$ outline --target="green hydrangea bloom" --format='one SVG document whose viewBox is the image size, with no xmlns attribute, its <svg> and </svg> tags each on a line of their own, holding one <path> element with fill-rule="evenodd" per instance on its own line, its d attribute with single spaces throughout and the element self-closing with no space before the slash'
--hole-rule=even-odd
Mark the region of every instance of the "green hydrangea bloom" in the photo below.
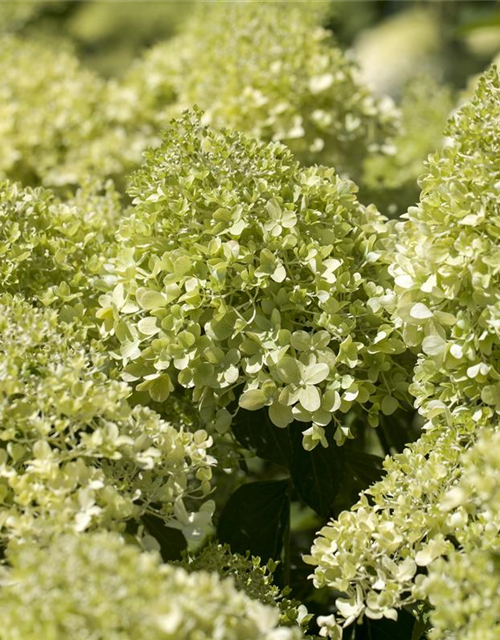
<svg viewBox="0 0 500 640">
<path fill-rule="evenodd" d="M 454 548 L 449 536 L 460 539 L 465 527 L 474 527 L 473 518 L 464 508 L 458 508 L 450 511 L 445 508 L 450 492 L 464 473 L 465 453 L 475 442 L 478 432 L 478 424 L 487 425 L 492 413 L 486 408 L 483 415 L 472 415 L 467 410 L 458 414 L 450 425 L 443 429 L 436 428 L 425 434 L 402 453 L 384 460 L 385 477 L 361 494 L 359 502 L 321 530 L 306 561 L 315 566 L 314 583 L 317 588 L 327 586 L 345 595 L 336 601 L 338 618 L 328 618 L 322 623 L 335 639 L 339 632 L 338 624 L 348 625 L 362 615 L 377 619 L 382 617 L 397 619 L 397 610 L 421 600 L 421 593 L 416 582 L 417 570 L 422 571 L 436 559 L 449 553 Z"/>
<path fill-rule="evenodd" d="M 57 537 L 47 548 L 27 544 L 9 556 L 12 567 L 4 569 L 1 576 L 0 613 L 3 640 L 38 640 L 42 638 L 54 640 L 78 639 L 135 640 L 142 637 L 151 640 L 274 640 L 299 640 L 301 634 L 298 628 L 277 628 L 279 614 L 277 609 L 253 600 L 235 588 L 232 579 L 221 580 L 217 574 L 204 572 L 189 574 L 183 568 L 160 564 L 157 554 L 142 552 L 135 546 L 127 545 L 116 534 L 100 533 Z"/>
<path fill-rule="evenodd" d="M 3 79 L 0 88 L 0 137 L 2 141 L 2 153 L 0 159 L 0 177 L 18 180 L 28 185 L 64 186 L 83 184 L 90 174 L 95 177 L 120 176 L 129 168 L 138 165 L 145 143 L 140 135 L 137 141 L 130 131 L 130 121 L 136 113 L 136 104 L 128 104 L 123 94 L 114 83 L 107 83 L 92 72 L 82 67 L 75 56 L 67 49 L 55 49 L 45 42 L 4 35 L 0 40 L 0 71 Z"/>
<path fill-rule="evenodd" d="M 90 182 L 77 191 L 75 195 L 63 200 L 57 199 L 51 191 L 41 188 L 22 188 L 18 183 L 0 182 L 0 292 L 21 293 L 27 298 L 33 298 L 46 305 L 56 302 L 60 306 L 75 307 L 82 300 L 88 305 L 98 293 L 92 284 L 113 244 L 113 234 L 122 211 L 119 197 L 110 182 L 103 189 L 99 183 Z"/>
<path fill-rule="evenodd" d="M 497 430 L 486 430 L 480 437 L 476 445 L 465 455 L 463 476 L 460 482 L 445 498 L 445 507 L 448 512 L 464 510 L 475 523 L 458 530 L 460 545 L 445 557 L 439 559 L 431 565 L 428 578 L 422 578 L 420 589 L 423 597 L 427 597 L 434 608 L 430 616 L 432 628 L 429 634 L 430 640 L 443 640 L 451 637 L 457 640 L 496 640 L 500 633 L 500 435 Z"/>
<path fill-rule="evenodd" d="M 500 80 L 494 66 L 480 81 L 474 98 L 453 117 L 448 126 L 449 145 L 430 159 L 426 175 L 421 179 L 422 192 L 420 203 L 408 211 L 407 220 L 398 224 L 398 245 L 391 271 L 394 277 L 397 297 L 397 321 L 402 325 L 405 342 L 411 347 L 423 353 L 416 371 L 412 391 L 423 414 L 434 419 L 441 413 L 465 403 L 469 406 L 485 403 L 500 410 L 500 246 L 500 140 L 498 124 L 500 116 Z"/>
<path fill-rule="evenodd" d="M 384 240 L 388 235 L 383 218 L 374 207 L 365 207 L 357 202 L 353 183 L 338 178 L 333 169 L 318 167 L 302 169 L 283 144 L 265 144 L 230 131 L 219 132 L 201 124 L 199 115 L 188 114 L 172 124 L 160 149 L 148 152 L 146 164 L 136 176 L 131 193 L 136 208 L 121 224 L 118 234 L 120 248 L 105 279 L 111 291 L 100 298 L 103 335 L 114 336 L 114 356 L 123 364 L 124 379 L 149 392 L 153 401 L 164 402 L 177 383 L 191 391 L 205 421 L 214 421 L 218 430 L 228 429 L 235 399 L 247 411 L 269 406 L 269 417 L 277 427 L 285 427 L 295 419 L 311 426 L 304 431 L 306 448 L 312 448 L 320 441 L 326 446 L 325 428 L 333 421 L 330 432 L 340 444 L 349 432 L 338 416 L 354 406 L 364 406 L 374 426 L 380 410 L 390 415 L 406 397 L 407 372 L 397 361 L 406 348 L 389 321 L 395 298 L 387 285 Z"/>
<path fill-rule="evenodd" d="M 465 557 L 480 541 L 492 550 L 498 547 L 500 525 L 489 503 L 481 502 L 481 487 L 499 484 L 498 472 L 494 470 L 482 481 L 486 466 L 473 459 L 477 437 L 486 438 L 498 421 L 499 340 L 497 319 L 500 302 L 498 275 L 499 238 L 498 197 L 498 127 L 500 80 L 494 67 L 480 82 L 475 98 L 457 114 L 449 125 L 450 145 L 430 159 L 420 204 L 409 211 L 407 221 L 398 225 L 398 245 L 392 268 L 399 300 L 395 321 L 401 323 L 406 344 L 421 352 L 411 389 L 424 416 L 429 419 L 427 434 L 401 454 L 385 461 L 387 476 L 363 493 L 358 504 L 322 530 L 307 561 L 316 566 L 315 585 L 327 585 L 347 594 L 336 601 L 340 620 L 330 617 L 321 620 L 327 634 L 340 637 L 339 620 L 346 626 L 360 616 L 396 618 L 397 609 L 423 599 L 439 602 L 439 595 L 427 597 L 425 573 L 417 576 L 417 569 L 431 566 L 432 585 L 446 580 L 446 556 L 450 556 L 450 580 L 467 571 L 473 556 Z M 436 610 L 436 637 L 462 638 L 460 634 L 448 636 L 445 622 L 450 615 Z M 455 600 L 465 599 L 469 586 L 467 582 Z M 479 566 L 487 566 L 491 559 L 482 559 Z M 432 574 L 433 563 L 438 559 L 436 573 Z M 457 615 L 456 622 L 459 628 L 463 617 Z M 491 586 L 484 583 L 485 595 Z"/>
<path fill-rule="evenodd" d="M 0 537 L 4 539 L 44 538 L 58 531 L 80 531 L 101 527 L 123 530 L 127 520 L 140 518 L 145 513 L 153 514 L 189 534 L 210 520 L 211 500 L 197 513 L 189 513 L 186 506 L 205 497 L 210 490 L 211 467 L 215 462 L 208 452 L 212 439 L 202 430 L 192 433 L 168 424 L 152 411 L 142 407 L 130 408 L 126 401 L 131 392 L 127 385 L 106 375 L 107 360 L 98 343 L 88 347 L 81 339 L 85 331 L 59 321 L 55 311 L 34 309 L 20 299 L 4 295 L 0 299 L 0 468 Z"/>
<path fill-rule="evenodd" d="M 306 607 L 295 600 L 291 600 L 286 597 L 289 592 L 288 588 L 282 591 L 273 583 L 273 574 L 277 566 L 276 562 L 270 560 L 267 565 L 262 566 L 260 558 L 246 556 L 236 553 L 232 553 L 229 545 L 211 543 L 197 553 L 188 555 L 184 559 L 181 564 L 189 572 L 205 571 L 218 573 L 221 578 L 233 578 L 236 589 L 244 591 L 251 598 L 267 605 L 277 606 L 280 611 L 280 624 L 287 626 L 296 625 L 306 626 L 312 617 L 307 611 Z"/>
<path fill-rule="evenodd" d="M 232 3 L 200 3 L 192 19 L 185 23 L 183 33 L 178 38 L 153 48 L 131 72 L 126 84 L 139 95 L 152 122 L 163 127 L 172 116 L 196 104 L 205 111 L 205 121 L 217 127 L 230 127 L 265 141 L 281 141 L 287 144 L 301 161 L 307 164 L 324 163 L 355 177 L 362 161 L 369 151 L 379 148 L 396 125 L 397 115 L 391 100 L 376 98 L 359 82 L 354 64 L 332 41 L 331 33 L 319 26 L 327 3 L 297 2 L 236 2 Z"/>
</svg>

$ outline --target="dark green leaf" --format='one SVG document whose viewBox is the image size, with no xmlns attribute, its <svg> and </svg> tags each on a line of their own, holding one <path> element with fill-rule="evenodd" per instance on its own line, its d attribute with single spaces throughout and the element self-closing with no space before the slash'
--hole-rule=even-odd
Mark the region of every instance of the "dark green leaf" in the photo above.
<svg viewBox="0 0 500 640">
<path fill-rule="evenodd" d="M 345 469 L 344 480 L 342 486 L 342 490 L 337 496 L 334 505 L 333 514 L 336 518 L 339 513 L 352 507 L 358 500 L 360 492 L 379 480 L 383 476 L 382 458 L 378 456 L 354 449 L 349 442 L 344 445 L 343 450 L 345 457 Z"/>
<path fill-rule="evenodd" d="M 356 624 L 355 631 L 355 640 L 412 640 L 412 636 L 414 625 L 414 619 L 412 615 L 403 610 L 398 612 L 398 620 L 394 621 L 386 619 L 375 620 L 365 619 L 364 623 L 360 626 Z"/>
<path fill-rule="evenodd" d="M 384 459 L 378 456 L 360 451 L 350 450 L 346 450 L 345 455 L 346 471 L 357 478 L 360 486 L 360 491 L 381 479 L 384 471 L 382 464 Z"/>
<path fill-rule="evenodd" d="M 327 449 L 319 444 L 312 452 L 305 451 L 302 445 L 302 435 L 303 425 L 295 423 L 289 427 L 291 437 L 292 449 L 292 461 L 290 469 L 294 485 L 301 499 L 321 516 L 326 518 L 331 515 L 334 500 L 341 488 L 344 476 L 345 463 L 343 448 L 339 447 L 332 441 Z"/>
<path fill-rule="evenodd" d="M 187 548 L 187 543 L 182 533 L 178 530 L 165 526 L 163 520 L 152 515 L 147 514 L 142 517 L 142 521 L 148 533 L 157 540 L 160 546 L 160 554 L 164 562 L 179 560 L 182 558 L 182 551 Z"/>
<path fill-rule="evenodd" d="M 233 552 L 245 554 L 247 550 L 252 554 L 260 557 L 265 563 L 270 558 L 279 559 L 282 549 L 284 536 L 289 519 L 290 504 L 288 480 L 276 480 L 274 481 L 262 481 L 246 484 L 236 490 L 229 500 L 221 514 L 218 527 L 218 537 L 221 542 L 229 544 Z"/>
<path fill-rule="evenodd" d="M 291 462 L 291 448 L 290 435 L 288 429 L 281 429 L 272 424 L 268 416 L 268 410 L 266 408 L 256 411 L 248 411 L 240 410 L 237 415 L 233 424 L 233 432 L 238 442 L 248 449 L 255 452 L 258 456 L 266 460 L 288 468 Z"/>
</svg>

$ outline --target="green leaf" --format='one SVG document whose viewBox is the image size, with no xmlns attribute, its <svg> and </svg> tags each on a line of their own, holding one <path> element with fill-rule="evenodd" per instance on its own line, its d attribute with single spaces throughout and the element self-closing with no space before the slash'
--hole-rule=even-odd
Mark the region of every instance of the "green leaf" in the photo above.
<svg viewBox="0 0 500 640">
<path fill-rule="evenodd" d="M 292 450 L 291 447 L 290 435 L 288 429 L 281 429 L 276 427 L 270 420 L 266 409 L 261 409 L 254 413 L 240 412 L 236 416 L 232 430 L 238 442 L 248 449 L 255 452 L 259 457 L 287 468 L 290 466 Z"/>
<path fill-rule="evenodd" d="M 289 521 L 290 506 L 289 487 L 289 480 L 277 480 L 253 482 L 239 487 L 230 498 L 222 512 L 220 517 L 217 531 L 220 542 L 229 544 L 233 552 L 244 554 L 248 551 L 253 555 L 260 557 L 265 564 L 270 558 L 276 559 L 280 558 L 284 537 Z"/>
<path fill-rule="evenodd" d="M 305 451 L 302 444 L 302 434 L 303 426 L 296 423 L 289 428 L 291 437 L 292 455 L 290 471 L 294 485 L 301 499 L 321 516 L 326 518 L 332 514 L 333 503 L 341 488 L 344 476 L 345 462 L 344 450 L 331 441 L 328 448 L 318 445 L 311 451 Z"/>
<path fill-rule="evenodd" d="M 391 396 L 385 396 L 381 403 L 381 410 L 384 415 L 389 416 L 393 414 L 399 407 L 399 403 L 395 397 Z"/>
<path fill-rule="evenodd" d="M 338 517 L 338 515 L 341 511 L 350 509 L 358 500 L 360 492 L 364 490 L 382 478 L 384 472 L 383 467 L 383 458 L 358 450 L 353 447 L 359 446 L 359 442 L 352 440 L 348 440 L 342 447 L 343 453 L 345 457 L 345 471 L 341 489 L 335 500 L 334 507 L 334 517 Z"/>
<path fill-rule="evenodd" d="M 187 547 L 187 542 L 184 536 L 180 530 L 174 529 L 166 526 L 163 520 L 150 514 L 145 514 L 141 519 L 148 533 L 156 539 L 160 546 L 160 554 L 164 562 L 176 561 L 182 559 L 182 553 Z"/>
</svg>

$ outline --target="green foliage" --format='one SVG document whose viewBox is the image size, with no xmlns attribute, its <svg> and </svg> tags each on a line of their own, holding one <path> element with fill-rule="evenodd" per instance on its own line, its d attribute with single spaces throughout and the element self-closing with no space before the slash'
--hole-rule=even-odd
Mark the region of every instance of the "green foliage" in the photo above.
<svg viewBox="0 0 500 640">
<path fill-rule="evenodd" d="M 236 589 L 231 579 L 221 580 L 216 573 L 198 572 L 189 574 L 183 568 L 160 564 L 157 554 L 142 552 L 135 546 L 127 545 L 115 534 L 101 533 L 57 537 L 47 548 L 28 544 L 10 555 L 11 567 L 3 572 L 0 594 L 0 616 L 4 624 L 1 633 L 3 640 L 36 640 L 49 637 L 55 640 L 105 638 L 109 640 L 134 640 L 143 637 L 153 640 L 297 640 L 302 636 L 298 628 L 277 628 L 279 614 L 278 610 L 255 601 Z"/>
<path fill-rule="evenodd" d="M 204 497 L 210 490 L 211 467 L 215 461 L 206 453 L 212 442 L 204 431 L 190 433 L 181 427 L 174 428 L 149 409 L 141 407 L 129 408 L 127 398 L 131 392 L 127 385 L 106 375 L 107 359 L 99 345 L 88 346 L 80 340 L 85 332 L 58 321 L 56 312 L 35 310 L 20 299 L 4 295 L 0 299 L 0 439 L 0 536 L 9 539 L 42 539 L 58 531 L 80 531 L 102 527 L 124 530 L 125 521 L 150 513 L 190 534 L 210 518 L 211 503 L 207 501 L 198 514 L 187 512 L 184 499 Z"/>
<path fill-rule="evenodd" d="M 111 248 L 113 235 L 121 210 L 120 201 L 111 183 L 102 186 L 92 182 L 78 190 L 75 195 L 63 200 L 57 199 L 51 191 L 41 188 L 22 188 L 18 183 L 0 182 L 0 255 L 2 259 L 0 266 L 0 291 L 11 293 L 21 293 L 28 298 L 33 298 L 47 306 L 55 302 L 59 305 L 74 306 L 82 300 L 87 303 L 98 294 L 92 287 L 92 278 L 98 274 L 106 257 L 106 251 Z"/>
<path fill-rule="evenodd" d="M 351 60 L 334 44 L 330 33 L 319 25 L 327 3 L 297 2 L 249 2 L 219 3 L 200 3 L 192 19 L 186 22 L 180 37 L 153 48 L 131 73 L 127 83 L 143 101 L 152 123 L 163 127 L 174 114 L 197 105 L 205 111 L 204 121 L 218 127 L 230 127 L 262 140 L 285 142 L 304 164 L 322 163 L 353 176 L 358 174 L 361 162 L 368 152 L 378 148 L 396 125 L 396 114 L 391 101 L 376 98 L 357 80 L 357 71 Z"/>
<path fill-rule="evenodd" d="M 269 407 L 270 420 L 279 428 L 296 420 L 310 425 L 304 432 L 306 448 L 312 449 L 320 440 L 324 447 L 334 437 L 340 445 L 350 433 L 338 415 L 359 404 L 369 410 L 372 424 L 377 424 L 379 410 L 390 415 L 406 397 L 406 374 L 396 359 L 406 348 L 390 323 L 389 311 L 395 302 L 385 275 L 384 240 L 388 233 L 382 216 L 372 207 L 365 208 L 356 201 L 354 184 L 339 178 L 331 168 L 301 169 L 286 148 L 276 143 L 265 145 L 235 132 L 220 132 L 201 125 L 199 115 L 187 115 L 172 124 L 160 149 L 148 152 L 145 167 L 136 175 L 131 193 L 136 207 L 118 229 L 120 248 L 105 281 L 115 287 L 100 299 L 103 334 L 115 337 L 114 356 L 122 362 L 125 380 L 137 383 L 138 390 L 149 390 L 152 400 L 164 402 L 177 383 L 190 390 L 204 420 L 213 421 L 218 430 L 228 430 L 235 399 L 245 411 Z M 333 421 L 328 440 L 324 429 Z"/>
<path fill-rule="evenodd" d="M 287 479 L 263 481 L 244 484 L 234 492 L 223 509 L 218 522 L 217 533 L 219 540 L 224 543 L 228 543 L 233 550 L 243 554 L 247 551 L 266 560 L 271 559 L 278 560 L 281 556 L 290 516 L 290 486 Z"/>
</svg>

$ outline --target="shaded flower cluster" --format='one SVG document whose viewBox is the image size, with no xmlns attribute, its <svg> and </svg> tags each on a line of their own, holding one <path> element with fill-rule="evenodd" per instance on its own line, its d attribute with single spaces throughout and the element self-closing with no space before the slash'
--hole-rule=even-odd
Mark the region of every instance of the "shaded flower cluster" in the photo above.
<svg viewBox="0 0 500 640">
<path fill-rule="evenodd" d="M 243 591 L 251 598 L 264 604 L 278 607 L 280 611 L 280 624 L 286 626 L 299 625 L 305 628 L 312 617 L 307 611 L 306 607 L 288 598 L 288 589 L 281 591 L 279 587 L 274 584 L 273 575 L 278 563 L 270 560 L 267 565 L 261 565 L 261 558 L 245 556 L 237 553 L 232 553 L 229 545 L 224 545 L 211 543 L 197 553 L 187 555 L 181 564 L 189 572 L 205 571 L 218 573 L 221 578 L 232 578 L 237 589 Z"/>
<path fill-rule="evenodd" d="M 43 41 L 29 40 L 10 35 L 0 37 L 0 68 L 3 76 L 0 91 L 0 134 L 2 142 L 2 154 L 0 160 L 0 176 L 22 181 L 26 185 L 41 185 L 59 187 L 80 185 L 90 178 L 119 177 L 140 163 L 141 154 L 147 144 L 138 125 L 134 124 L 139 107 L 124 94 L 115 82 L 107 82 L 82 65 L 69 49 L 61 45 L 57 50 Z"/>
</svg>

